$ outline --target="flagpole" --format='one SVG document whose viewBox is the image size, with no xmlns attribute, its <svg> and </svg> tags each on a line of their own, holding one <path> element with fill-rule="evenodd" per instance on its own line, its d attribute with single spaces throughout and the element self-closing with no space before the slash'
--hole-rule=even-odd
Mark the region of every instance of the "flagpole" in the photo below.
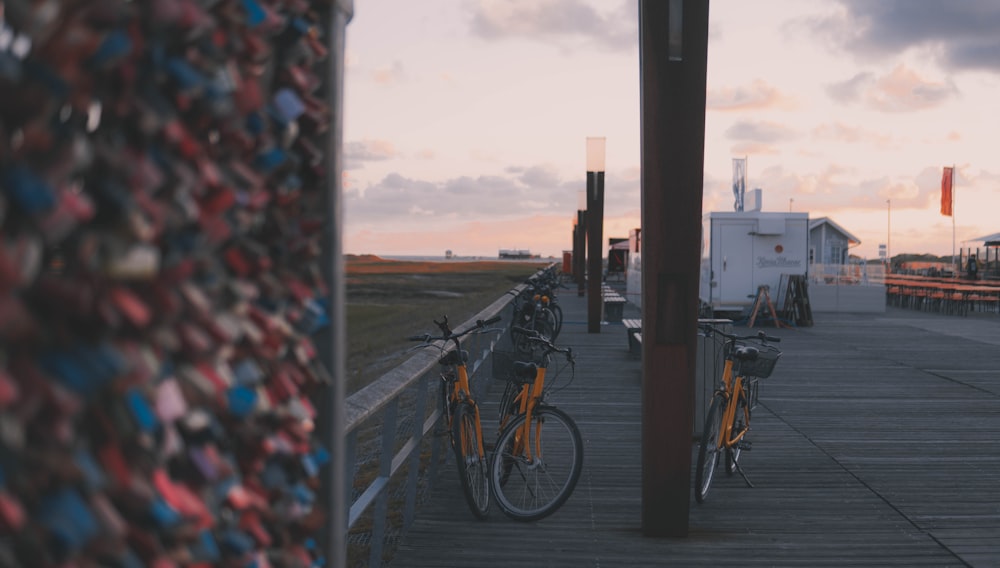
<svg viewBox="0 0 1000 568">
<path fill-rule="evenodd" d="M 955 213 L 956 215 L 955 206 L 955 167 L 954 163 L 951 172 L 951 211 L 952 215 L 951 215 L 953 227 L 953 249 L 952 256 L 953 272 L 958 275 L 958 267 L 956 263 L 956 232 Z"/>
</svg>

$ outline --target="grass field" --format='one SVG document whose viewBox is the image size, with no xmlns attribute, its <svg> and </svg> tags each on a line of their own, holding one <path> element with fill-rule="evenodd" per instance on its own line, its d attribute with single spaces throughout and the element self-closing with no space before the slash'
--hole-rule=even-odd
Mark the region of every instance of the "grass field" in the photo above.
<svg viewBox="0 0 1000 568">
<path fill-rule="evenodd" d="M 508 261 L 464 261 L 420 262 L 387 260 L 370 255 L 346 257 L 347 293 L 348 393 L 354 392 L 405 359 L 407 349 L 413 345 L 404 338 L 410 335 L 437 331 L 432 320 L 447 316 L 454 327 L 461 324 L 546 265 L 549 261 L 512 262 Z"/>
</svg>

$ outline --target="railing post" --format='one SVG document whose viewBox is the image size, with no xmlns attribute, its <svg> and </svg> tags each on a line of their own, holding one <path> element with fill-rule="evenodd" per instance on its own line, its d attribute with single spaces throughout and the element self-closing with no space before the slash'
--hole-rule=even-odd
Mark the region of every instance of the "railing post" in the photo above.
<svg viewBox="0 0 1000 568">
<path fill-rule="evenodd" d="M 398 410 L 398 397 L 392 400 L 385 409 L 382 427 L 382 438 L 381 451 L 379 459 L 379 477 L 384 486 L 376 499 L 373 515 L 373 527 L 371 539 L 369 567 L 382 566 L 382 554 L 384 545 L 386 521 L 390 493 L 389 488 L 391 481 L 392 468 L 396 435 L 396 426 Z"/>
<path fill-rule="evenodd" d="M 433 373 L 426 373 L 425 378 L 416 384 L 417 391 L 415 401 L 415 407 L 413 419 L 413 432 L 410 438 L 417 446 L 409 458 L 404 514 L 404 527 L 409 527 L 415 517 L 416 497 L 418 485 L 421 453 L 420 448 L 420 441 L 423 437 L 423 430 L 424 420 L 427 414 L 427 377 L 433 376 Z"/>
</svg>

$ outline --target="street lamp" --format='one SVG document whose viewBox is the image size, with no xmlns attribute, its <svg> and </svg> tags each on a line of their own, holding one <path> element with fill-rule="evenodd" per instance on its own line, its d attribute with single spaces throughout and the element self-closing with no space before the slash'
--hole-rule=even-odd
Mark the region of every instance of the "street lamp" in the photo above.
<svg viewBox="0 0 1000 568">
<path fill-rule="evenodd" d="M 886 199 L 887 207 L 887 240 L 886 253 L 887 273 L 891 271 L 891 199 Z"/>
<path fill-rule="evenodd" d="M 588 320 L 588 333 L 600 333 L 600 326 L 603 304 L 601 289 L 602 281 L 602 260 L 605 159 L 605 137 L 587 137 L 586 143 L 587 197 L 587 236 Z"/>
</svg>

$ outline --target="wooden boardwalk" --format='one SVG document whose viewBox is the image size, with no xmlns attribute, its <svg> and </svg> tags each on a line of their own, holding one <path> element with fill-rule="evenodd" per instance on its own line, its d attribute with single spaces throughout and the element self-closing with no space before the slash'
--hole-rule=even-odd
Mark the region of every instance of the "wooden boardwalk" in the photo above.
<svg viewBox="0 0 1000 568">
<path fill-rule="evenodd" d="M 604 326 L 600 334 L 586 334 L 584 298 L 561 296 L 567 320 L 559 343 L 574 347 L 580 355 L 576 381 L 553 400 L 577 419 L 585 440 L 585 469 L 573 496 L 557 514 L 533 524 L 512 522 L 495 509 L 485 522 L 474 521 L 463 500 L 454 471 L 449 465 L 394 556 L 392 567 L 525 567 L 712 566 L 1000 566 L 1000 316 L 957 317 L 896 310 L 874 315 L 815 315 L 815 327 L 771 332 L 782 337 L 783 358 L 772 376 L 764 382 L 751 433 L 753 452 L 744 453 L 743 464 L 756 488 L 747 488 L 739 476 L 728 478 L 720 473 L 705 504 L 692 503 L 688 538 L 645 538 L 640 531 L 640 361 L 629 354 L 622 324 Z M 624 317 L 638 315 L 630 304 Z"/>
</svg>

